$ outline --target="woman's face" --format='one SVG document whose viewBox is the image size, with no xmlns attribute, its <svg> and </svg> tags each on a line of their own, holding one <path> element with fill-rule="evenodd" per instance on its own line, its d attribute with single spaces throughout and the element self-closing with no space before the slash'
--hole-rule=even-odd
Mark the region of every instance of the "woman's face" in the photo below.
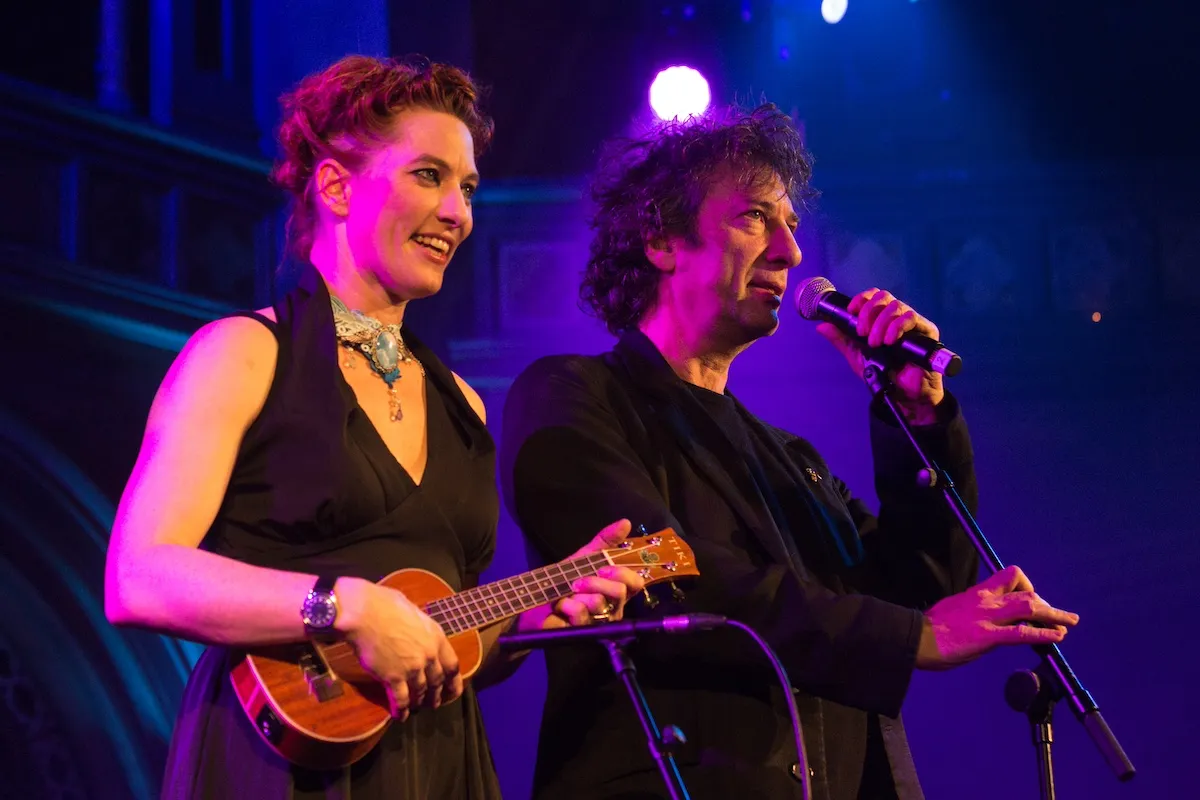
<svg viewBox="0 0 1200 800">
<path fill-rule="evenodd" d="M 347 242 L 354 264 L 366 280 L 374 279 L 397 301 L 429 297 L 441 288 L 444 272 L 458 246 L 472 230 L 472 198 L 478 186 L 472 136 L 463 122 L 448 113 L 412 108 L 396 117 L 392 141 L 371 155 L 362 168 L 349 177 L 345 220 Z"/>
</svg>

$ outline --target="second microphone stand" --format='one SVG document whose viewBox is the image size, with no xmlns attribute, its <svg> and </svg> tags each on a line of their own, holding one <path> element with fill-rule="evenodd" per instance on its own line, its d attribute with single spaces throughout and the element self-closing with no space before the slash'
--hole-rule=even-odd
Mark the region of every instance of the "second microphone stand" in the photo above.
<svg viewBox="0 0 1200 800">
<path fill-rule="evenodd" d="M 669 725 L 660 732 L 648 703 L 637 680 L 635 664 L 624 648 L 630 641 L 605 639 L 603 643 L 607 650 L 613 668 L 624 684 L 635 708 L 644 731 L 649 749 L 656 762 L 672 800 L 691 800 L 674 758 L 673 751 L 686 740 L 681 730 L 675 725 Z"/>
<path fill-rule="evenodd" d="M 624 650 L 633 640 L 633 633 L 607 632 L 604 627 L 581 626 L 561 629 L 532 631 L 501 636 L 498 643 L 504 650 L 517 651 L 572 642 L 599 641 L 605 646 L 613 669 L 625 686 L 643 728 L 649 750 L 657 765 L 672 800 L 691 800 L 673 755 L 674 750 L 687 741 L 678 726 L 668 725 L 660 731 L 637 677 L 637 670 L 632 657 Z M 724 618 L 713 617 L 705 621 L 710 627 L 716 619 L 724 625 Z M 630 623 L 613 623 L 613 627 L 630 627 Z"/>
</svg>

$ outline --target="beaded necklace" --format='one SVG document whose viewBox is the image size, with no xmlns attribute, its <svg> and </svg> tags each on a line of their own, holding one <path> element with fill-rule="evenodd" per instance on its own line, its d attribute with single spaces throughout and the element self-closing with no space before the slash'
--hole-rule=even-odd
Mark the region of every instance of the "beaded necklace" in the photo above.
<svg viewBox="0 0 1200 800">
<path fill-rule="evenodd" d="M 423 378 L 426 370 L 404 342 L 399 324 L 385 324 L 359 311 L 352 311 L 340 299 L 331 296 L 336 335 L 343 347 L 348 351 L 357 351 L 363 354 L 374 371 L 387 385 L 389 392 L 389 416 L 392 421 L 400 421 L 403 417 L 400 401 L 396 391 L 396 382 L 401 376 L 401 364 L 416 364 Z M 353 363 L 348 354 L 345 366 L 352 367 Z"/>
</svg>

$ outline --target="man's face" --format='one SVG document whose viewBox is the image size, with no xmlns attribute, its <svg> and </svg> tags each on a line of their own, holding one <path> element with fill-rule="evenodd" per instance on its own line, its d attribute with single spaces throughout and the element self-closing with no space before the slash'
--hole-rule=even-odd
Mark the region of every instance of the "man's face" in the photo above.
<svg viewBox="0 0 1200 800">
<path fill-rule="evenodd" d="M 666 270 L 660 292 L 670 292 L 670 302 L 686 312 L 689 319 L 708 331 L 710 340 L 731 346 L 743 345 L 773 333 L 779 325 L 778 313 L 787 285 L 787 271 L 801 263 L 802 255 L 795 238 L 798 217 L 778 175 L 747 185 L 728 173 L 715 177 L 698 212 L 696 242 L 678 236 L 670 241 L 672 269 Z"/>
</svg>

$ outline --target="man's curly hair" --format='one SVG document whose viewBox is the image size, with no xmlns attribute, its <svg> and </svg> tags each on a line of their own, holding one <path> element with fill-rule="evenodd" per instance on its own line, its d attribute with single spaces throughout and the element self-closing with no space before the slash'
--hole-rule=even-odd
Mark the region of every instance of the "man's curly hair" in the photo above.
<svg viewBox="0 0 1200 800">
<path fill-rule="evenodd" d="M 733 106 L 721 114 L 661 123 L 643 138 L 615 140 L 606 145 L 590 189 L 595 210 L 591 223 L 594 233 L 580 295 L 583 304 L 615 334 L 636 328 L 655 304 L 661 273 L 644 255 L 647 242 L 678 235 L 698 244 L 697 214 L 715 176 L 728 168 L 744 187 L 768 185 L 778 176 L 798 212 L 817 194 L 809 186 L 812 162 L 790 117 L 769 102 L 749 111 Z"/>
</svg>

